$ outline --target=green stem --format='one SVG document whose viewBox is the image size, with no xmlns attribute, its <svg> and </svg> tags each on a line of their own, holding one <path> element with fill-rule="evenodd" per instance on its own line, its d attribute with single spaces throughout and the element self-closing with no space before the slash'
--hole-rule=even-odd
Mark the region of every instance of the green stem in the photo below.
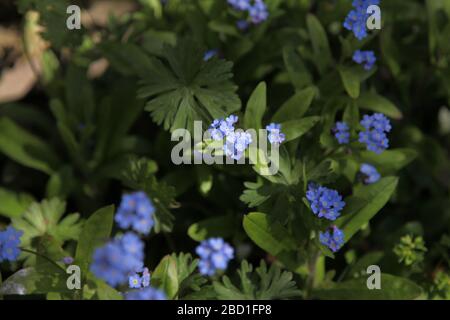
<svg viewBox="0 0 450 320">
<path fill-rule="evenodd" d="M 19 248 L 24 252 L 25 252 L 36 255 L 37 256 L 43 258 L 55 266 L 63 272 L 66 273 L 66 270 L 50 258 L 44 255 L 32 250 L 23 248 Z"/>
</svg>

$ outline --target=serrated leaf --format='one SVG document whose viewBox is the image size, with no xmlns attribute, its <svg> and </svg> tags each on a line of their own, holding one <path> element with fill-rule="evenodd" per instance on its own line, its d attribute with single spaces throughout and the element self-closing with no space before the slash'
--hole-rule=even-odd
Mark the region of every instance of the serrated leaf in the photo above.
<svg viewBox="0 0 450 320">
<path fill-rule="evenodd" d="M 32 196 L 26 193 L 18 193 L 8 190 L 4 188 L 0 188 L 0 215 L 11 218 L 19 217 L 20 215 L 24 213 L 29 206 L 34 200 Z"/>
<path fill-rule="evenodd" d="M 45 236 L 49 236 L 53 238 L 61 244 L 68 240 L 77 240 L 81 230 L 82 224 L 79 220 L 79 214 L 72 214 L 66 215 L 63 219 L 63 215 L 65 212 L 65 203 L 57 198 L 55 198 L 48 200 L 44 200 L 39 203 L 32 203 L 21 217 L 15 218 L 12 219 L 12 225 L 19 230 L 25 231 L 21 239 L 21 245 L 24 247 L 32 247 L 33 241 L 36 238 L 41 238 Z M 24 256 L 29 257 L 29 254 L 22 253 Z"/>
<path fill-rule="evenodd" d="M 152 161 L 145 158 L 139 158 L 130 157 L 124 170 L 120 174 L 120 179 L 128 186 L 136 190 L 144 190 L 151 198 L 156 208 L 154 216 L 155 218 L 155 232 L 169 232 L 172 230 L 174 217 L 170 210 L 173 207 L 177 206 L 175 199 L 176 192 L 175 188 L 163 182 L 158 181 L 154 175 L 156 164 Z"/>
<path fill-rule="evenodd" d="M 301 296 L 301 292 L 297 289 L 292 273 L 282 270 L 278 267 L 272 264 L 268 270 L 265 261 L 261 261 L 260 266 L 253 273 L 253 266 L 244 260 L 238 272 L 240 282 L 239 286 L 235 285 L 227 276 L 223 277 L 221 282 L 214 281 L 213 286 L 219 300 L 259 300 L 284 299 Z"/>
<path fill-rule="evenodd" d="M 232 76 L 232 63 L 216 58 L 204 61 L 202 52 L 193 40 L 182 38 L 174 48 L 168 45 L 164 46 L 164 56 L 170 68 L 161 61 L 154 58 L 147 65 L 147 73 L 152 76 L 143 77 L 139 93 L 140 97 L 147 99 L 146 110 L 150 112 L 154 121 L 158 124 L 163 124 L 164 128 L 171 131 L 180 128 L 192 129 L 194 120 L 201 120 L 208 123 L 214 119 L 224 117 L 240 109 L 241 105 L 239 98 L 235 92 L 237 88 L 230 80 Z M 164 76 L 154 76 L 160 74 Z"/>
</svg>

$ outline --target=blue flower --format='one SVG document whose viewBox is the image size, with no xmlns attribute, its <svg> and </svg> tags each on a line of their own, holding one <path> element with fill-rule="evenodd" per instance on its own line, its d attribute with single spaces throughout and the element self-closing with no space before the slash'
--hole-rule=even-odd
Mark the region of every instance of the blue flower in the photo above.
<svg viewBox="0 0 450 320">
<path fill-rule="evenodd" d="M 309 201 L 312 210 L 314 214 L 318 216 L 319 218 L 323 217 L 329 220 L 336 220 L 340 215 L 341 210 L 345 207 L 345 203 L 342 199 L 342 197 L 336 190 L 330 189 L 310 182 L 306 196 Z"/>
<path fill-rule="evenodd" d="M 339 144 L 348 144 L 350 140 L 350 136 L 349 127 L 346 122 L 336 122 L 335 126 L 332 130 L 334 133 L 334 135 L 337 140 Z"/>
<path fill-rule="evenodd" d="M 384 115 L 380 113 L 376 113 L 371 116 L 365 115 L 360 123 L 364 128 L 365 130 L 359 133 L 359 142 L 363 143 L 367 145 L 367 150 L 374 152 L 379 154 L 389 147 L 389 139 L 388 141 L 387 133 L 391 131 L 392 128 L 389 119 Z"/>
<path fill-rule="evenodd" d="M 150 276 L 149 270 L 148 268 L 145 268 L 137 270 L 136 271 L 135 273 L 130 275 L 129 278 L 129 287 L 132 288 L 136 288 L 147 287 L 150 285 L 150 281 L 151 277 Z M 138 273 L 142 273 L 142 277 L 140 274 Z"/>
<path fill-rule="evenodd" d="M 90 270 L 95 276 L 105 281 L 112 286 L 116 286 L 124 283 L 128 280 L 128 275 L 134 273 L 138 270 L 142 269 L 144 254 L 143 250 L 144 246 L 143 242 L 133 233 L 126 233 L 126 234 L 107 243 L 103 246 L 98 248 L 94 251 L 93 258 Z"/>
<path fill-rule="evenodd" d="M 360 172 L 362 175 L 364 184 L 371 184 L 375 183 L 379 180 L 381 176 L 380 175 L 375 167 L 369 164 L 364 163 L 364 164 L 361 165 Z"/>
<path fill-rule="evenodd" d="M 266 126 L 266 130 L 269 132 L 268 137 L 268 139 L 271 144 L 278 145 L 285 141 L 285 134 L 281 132 L 281 124 L 271 123 L 270 125 Z"/>
<path fill-rule="evenodd" d="M 354 9 L 349 12 L 343 24 L 346 29 L 353 32 L 356 38 L 360 40 L 364 39 L 367 35 L 367 19 L 370 17 L 367 13 L 367 8 L 371 5 L 377 5 L 381 2 L 378 0 L 355 0 L 352 4 Z"/>
<path fill-rule="evenodd" d="M 268 9 L 266 5 L 263 0 L 228 0 L 228 4 L 234 9 L 238 11 L 247 11 L 251 22 L 254 24 L 258 24 L 268 19 L 269 14 Z M 246 20 L 239 20 L 242 21 L 238 24 L 238 28 L 242 30 L 249 26 L 244 24 L 241 22 Z"/>
<path fill-rule="evenodd" d="M 225 119 L 218 119 L 214 120 L 210 126 L 209 131 L 210 134 L 212 139 L 216 141 L 220 141 L 224 139 L 227 135 L 235 131 L 234 125 L 238 122 L 238 117 L 234 115 L 231 115 Z"/>
<path fill-rule="evenodd" d="M 251 0 L 227 0 L 230 6 L 239 11 L 244 11 L 249 9 L 251 4 L 250 3 Z"/>
<path fill-rule="evenodd" d="M 74 262 L 74 258 L 70 256 L 68 256 L 64 257 L 61 261 L 63 263 L 67 265 L 69 265 L 73 263 Z"/>
<path fill-rule="evenodd" d="M 354 53 L 353 57 L 353 61 L 354 61 L 359 64 L 363 64 L 364 62 L 364 69 L 368 70 L 372 69 L 377 60 L 374 52 L 372 51 L 366 51 L 356 50 Z"/>
<path fill-rule="evenodd" d="M 249 27 L 249 25 L 248 21 L 244 20 L 241 19 L 236 22 L 236 25 L 239 30 L 244 31 L 248 29 Z"/>
<path fill-rule="evenodd" d="M 226 137 L 224 145 L 223 150 L 226 156 L 232 158 L 230 159 L 239 160 L 244 155 L 245 151 L 252 142 L 252 138 L 251 134 L 241 131 L 236 131 L 234 132 L 230 132 Z"/>
<path fill-rule="evenodd" d="M 147 287 L 139 290 L 130 291 L 125 294 L 125 299 L 128 300 L 167 300 L 167 298 L 164 292 L 160 290 L 151 287 Z"/>
<path fill-rule="evenodd" d="M 115 216 L 115 220 L 122 229 L 127 229 L 131 227 L 134 231 L 145 235 L 149 234 L 154 224 L 153 216 L 155 209 L 151 201 L 143 191 L 123 195 L 120 205 Z"/>
<path fill-rule="evenodd" d="M 140 288 L 142 283 L 142 279 L 141 278 L 138 274 L 134 274 L 129 277 L 129 287 L 132 288 Z"/>
<path fill-rule="evenodd" d="M 268 19 L 269 13 L 267 7 L 263 0 L 255 0 L 253 5 L 250 7 L 249 11 L 249 15 L 251 20 L 254 24 L 258 24 Z"/>
<path fill-rule="evenodd" d="M 201 274 L 211 276 L 215 274 L 217 270 L 225 270 L 227 267 L 230 260 L 234 258 L 234 249 L 227 243 L 221 238 L 211 238 L 201 242 L 199 246 L 196 248 L 196 252 L 200 257 L 200 261 L 198 265 Z"/>
<path fill-rule="evenodd" d="M 336 252 L 343 246 L 344 242 L 344 234 L 342 230 L 341 230 L 336 226 L 332 226 L 330 229 L 325 232 L 320 232 L 319 235 L 319 239 L 320 243 L 326 246 L 331 250 L 334 252 Z"/>
<path fill-rule="evenodd" d="M 151 277 L 149 271 L 149 269 L 148 268 L 144 268 L 142 278 L 142 286 L 144 287 L 148 287 L 150 285 L 150 281 Z"/>
<path fill-rule="evenodd" d="M 221 141 L 225 139 L 223 147 L 223 150 L 226 156 L 231 158 L 235 160 L 239 160 L 243 156 L 245 151 L 252 142 L 251 134 L 244 132 L 240 131 L 236 131 L 234 126 L 238 121 L 238 117 L 235 115 L 231 115 L 225 119 L 217 119 L 213 121 L 208 130 L 212 139 L 216 141 Z"/>
<path fill-rule="evenodd" d="M 13 262 L 17 260 L 21 252 L 20 247 L 21 239 L 20 239 L 24 231 L 18 230 L 11 226 L 8 226 L 7 229 L 0 233 L 0 262 L 7 261 Z"/>
<path fill-rule="evenodd" d="M 219 51 L 216 49 L 213 49 L 206 51 L 204 54 L 203 60 L 206 61 L 207 61 L 213 58 L 213 57 L 218 55 Z"/>
</svg>

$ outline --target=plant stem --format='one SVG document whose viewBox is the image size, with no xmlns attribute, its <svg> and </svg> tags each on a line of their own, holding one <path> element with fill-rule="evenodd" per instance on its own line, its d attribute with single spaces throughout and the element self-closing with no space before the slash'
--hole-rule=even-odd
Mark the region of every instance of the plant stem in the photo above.
<svg viewBox="0 0 450 320">
<path fill-rule="evenodd" d="M 29 249 L 21 248 L 22 251 L 25 252 L 32 254 L 33 254 L 42 258 L 43 258 L 55 266 L 63 272 L 66 273 L 66 270 L 63 268 L 58 264 L 50 258 L 46 256 L 35 251 Z"/>
</svg>

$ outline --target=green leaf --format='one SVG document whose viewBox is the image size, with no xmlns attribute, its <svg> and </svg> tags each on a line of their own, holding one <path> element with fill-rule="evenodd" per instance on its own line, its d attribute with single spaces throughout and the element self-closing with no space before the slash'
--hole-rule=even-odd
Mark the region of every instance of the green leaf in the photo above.
<svg viewBox="0 0 450 320">
<path fill-rule="evenodd" d="M 94 213 L 87 219 L 81 232 L 77 247 L 75 258 L 76 264 L 80 266 L 82 275 L 85 277 L 93 255 L 94 249 L 107 241 L 110 236 L 113 227 L 114 211 L 114 206 L 112 205 L 100 209 Z"/>
<path fill-rule="evenodd" d="M 228 238 L 234 234 L 236 225 L 233 216 L 229 215 L 225 215 L 223 216 L 215 217 L 203 220 L 197 223 L 191 225 L 188 230 L 188 234 L 193 240 L 198 241 L 202 241 L 208 238 L 213 237 L 217 237 Z"/>
<path fill-rule="evenodd" d="M 294 253 L 296 249 L 295 239 L 290 234 L 287 229 L 282 226 L 279 222 L 269 220 L 269 218 L 265 213 L 253 212 L 244 217 L 243 224 L 244 229 L 247 234 L 254 243 L 272 255 L 277 257 L 291 269 L 296 269 L 296 263 L 294 257 Z"/>
<path fill-rule="evenodd" d="M 30 195 L 25 193 L 16 193 L 12 191 L 2 188 L 0 188 L 0 215 L 2 215 L 11 218 L 19 217 L 23 213 L 24 213 L 29 206 L 35 199 Z"/>
<path fill-rule="evenodd" d="M 39 170 L 45 173 L 50 174 L 59 168 L 60 160 L 54 151 L 47 143 L 33 135 L 13 122 L 11 119 L 2 117 L 4 118 L 0 118 L 0 151 L 6 155 L 24 166 Z"/>
<path fill-rule="evenodd" d="M 314 87 L 308 87 L 300 91 L 295 94 L 290 98 L 280 107 L 272 118 L 272 122 L 280 123 L 284 121 L 300 119 L 307 111 L 311 105 L 313 100 L 316 95 L 317 91 Z"/>
<path fill-rule="evenodd" d="M 401 111 L 390 101 L 382 96 L 375 93 L 365 92 L 360 95 L 357 101 L 357 105 L 361 108 L 385 114 L 385 115 L 394 119 L 401 119 L 403 116 Z"/>
<path fill-rule="evenodd" d="M 313 50 L 316 66 L 321 74 L 323 74 L 327 68 L 331 65 L 332 57 L 330 48 L 326 32 L 319 20 L 318 21 L 317 17 L 311 14 L 307 14 L 306 22 L 309 34 L 310 40 L 312 44 Z"/>
<path fill-rule="evenodd" d="M 199 274 L 193 274 L 196 269 L 198 263 L 197 259 L 193 260 L 190 254 L 179 253 L 178 255 L 174 254 L 165 256 L 161 261 L 152 274 L 152 285 L 163 289 L 166 293 L 168 299 L 172 299 L 176 298 L 185 291 L 191 289 L 196 291 L 200 290 L 200 286 L 206 282 Z"/>
<path fill-rule="evenodd" d="M 29 10 L 36 10 L 39 14 L 39 24 L 43 26 L 43 35 L 51 44 L 55 48 L 60 49 L 65 46 L 70 46 L 74 47 L 79 45 L 82 39 L 83 29 L 79 30 L 68 30 L 66 22 L 68 17 L 66 11 L 70 4 L 69 0 L 20 0 L 18 3 L 19 12 L 24 13 Z M 27 20 L 27 24 L 31 23 Z"/>
<path fill-rule="evenodd" d="M 70 292 L 66 285 L 67 275 L 61 270 L 60 272 L 44 270 L 40 271 L 33 267 L 29 267 L 27 268 L 21 269 L 4 281 L 0 287 L 0 295 L 20 295 L 41 294 L 45 294 L 49 292 L 61 292 L 66 293 Z"/>
<path fill-rule="evenodd" d="M 190 39 L 183 39 L 178 41 L 177 46 L 173 47 L 166 45 L 164 49 L 164 56 L 170 68 L 161 61 L 155 58 L 149 58 L 149 62 L 140 67 L 147 73 L 142 80 L 142 85 L 139 91 L 139 97 L 147 99 L 146 110 L 150 112 L 154 121 L 158 124 L 163 124 L 164 128 L 171 131 L 180 128 L 192 129 L 194 120 L 209 122 L 213 119 L 224 117 L 240 109 L 241 105 L 239 98 L 235 92 L 237 88 L 230 80 L 232 76 L 232 63 L 220 59 L 214 58 L 207 61 L 203 61 L 203 51 Z"/>
<path fill-rule="evenodd" d="M 139 158 L 130 157 L 125 169 L 120 174 L 120 178 L 123 182 L 123 183 L 136 190 L 144 190 L 151 198 L 156 208 L 155 216 L 155 232 L 169 232 L 172 230 L 174 217 L 170 210 L 171 208 L 179 206 L 175 199 L 176 192 L 175 188 L 161 181 L 157 180 L 154 174 L 155 170 L 155 162 L 145 158 Z"/>
<path fill-rule="evenodd" d="M 94 95 L 91 82 L 87 78 L 87 70 L 79 67 L 74 64 L 70 64 L 67 71 L 65 79 L 67 108 L 70 110 L 71 115 L 76 116 L 77 121 L 86 124 L 91 123 L 95 109 Z"/>
<path fill-rule="evenodd" d="M 339 73 L 341 77 L 342 82 L 346 91 L 349 95 L 351 98 L 355 99 L 359 97 L 360 93 L 360 78 L 357 67 L 350 68 L 346 67 L 342 67 L 340 68 L 339 69 Z"/>
<path fill-rule="evenodd" d="M 103 281 L 99 279 L 94 277 L 92 274 L 88 274 L 89 280 L 94 283 L 96 296 L 99 300 L 123 300 L 123 296 L 115 289 L 111 287 Z"/>
<path fill-rule="evenodd" d="M 354 194 L 345 200 L 347 203 L 353 200 L 357 200 L 358 210 L 355 212 L 349 212 L 351 207 L 347 206 L 344 209 L 343 216 L 336 221 L 336 225 L 343 230 L 345 237 L 345 243 L 364 225 L 369 222 L 371 218 L 381 210 L 389 200 L 391 196 L 394 192 L 398 183 L 398 177 L 385 177 L 376 183 L 371 185 L 355 188 Z"/>
<path fill-rule="evenodd" d="M 291 141 L 299 138 L 309 131 L 311 129 L 319 122 L 321 118 L 317 116 L 308 117 L 298 120 L 292 120 L 285 122 L 281 123 L 281 130 L 286 136 L 285 142 Z"/>
<path fill-rule="evenodd" d="M 21 245 L 24 247 L 31 247 L 35 246 L 34 238 L 41 238 L 45 236 L 50 236 L 60 243 L 69 240 L 77 240 L 81 230 L 82 224 L 79 220 L 79 214 L 68 214 L 63 218 L 65 210 L 65 202 L 63 202 L 57 198 L 55 198 L 48 200 L 44 200 L 39 203 L 32 203 L 22 216 L 12 219 L 12 225 L 18 229 L 24 231 L 24 233 L 21 239 Z M 29 257 L 29 254 L 22 253 L 26 256 Z"/>
<path fill-rule="evenodd" d="M 164 290 L 169 300 L 170 299 L 174 298 L 177 293 L 179 288 L 179 284 L 178 280 L 177 271 L 176 259 L 168 255 L 163 258 L 159 264 L 155 269 L 152 275 L 152 281 L 153 285 L 160 288 Z"/>
<path fill-rule="evenodd" d="M 267 87 L 265 82 L 261 82 L 255 89 L 249 98 L 245 112 L 244 119 L 244 124 L 247 129 L 253 128 L 251 129 L 259 130 L 262 126 L 262 119 L 266 109 L 267 103 L 267 98 L 266 89 Z"/>
<path fill-rule="evenodd" d="M 352 265 L 351 266 L 348 272 L 348 277 L 351 278 L 356 278 L 358 277 L 367 275 L 367 268 L 372 265 L 378 264 L 379 262 L 383 257 L 385 253 L 381 251 L 374 251 L 365 255 L 359 259 Z"/>
<path fill-rule="evenodd" d="M 417 158 L 418 154 L 414 149 L 408 149 L 405 148 L 401 149 L 395 149 L 387 150 L 380 154 L 376 154 L 372 152 L 366 151 L 361 152 L 361 160 L 362 162 L 371 164 L 378 168 L 382 172 L 386 172 L 393 173 L 405 167 Z"/>
<path fill-rule="evenodd" d="M 253 273 L 253 266 L 244 260 L 238 272 L 240 283 L 239 287 L 232 283 L 230 279 L 226 276 L 222 277 L 222 282 L 214 281 L 213 286 L 219 300 L 260 300 L 283 299 L 298 297 L 302 294 L 297 288 L 291 272 L 284 271 L 272 264 L 268 270 L 265 261 L 261 261 L 260 266 Z"/>
<path fill-rule="evenodd" d="M 312 78 L 303 61 L 299 55 L 293 47 L 285 47 L 283 50 L 283 57 L 290 79 L 296 89 L 302 89 L 307 86 L 312 84 Z"/>
<path fill-rule="evenodd" d="M 407 279 L 387 274 L 381 274 L 381 289 L 370 290 L 367 286 L 367 277 L 336 283 L 329 288 L 319 289 L 314 290 L 312 294 L 315 298 L 323 299 L 356 300 L 408 300 L 420 298 L 423 293 L 423 289 L 413 282 Z"/>
</svg>

